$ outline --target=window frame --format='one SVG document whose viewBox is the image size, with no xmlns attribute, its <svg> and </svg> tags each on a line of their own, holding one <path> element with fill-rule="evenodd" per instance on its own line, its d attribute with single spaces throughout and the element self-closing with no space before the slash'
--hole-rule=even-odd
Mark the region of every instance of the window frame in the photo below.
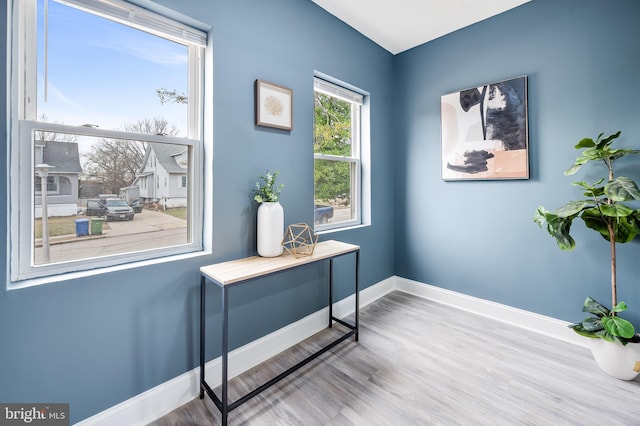
<svg viewBox="0 0 640 426">
<path fill-rule="evenodd" d="M 135 11 L 137 19 L 143 16 L 151 22 L 172 23 L 178 28 L 190 28 L 194 33 L 204 37 L 204 42 L 181 42 L 188 50 L 188 113 L 187 137 L 141 134 L 124 131 L 37 121 L 36 108 L 36 29 L 36 0 L 13 0 L 8 4 L 12 30 L 8 42 L 8 55 L 10 62 L 10 95 L 6 101 L 10 112 L 9 129 L 10 139 L 8 145 L 10 165 L 9 209 L 10 231 L 9 237 L 10 273 L 9 289 L 22 287 L 28 280 L 39 279 L 57 281 L 57 276 L 71 272 L 90 270 L 110 270 L 120 265 L 165 258 L 170 256 L 203 251 L 205 244 L 203 237 L 205 224 L 202 214 L 205 208 L 204 193 L 204 84 L 206 33 L 151 11 L 143 9 L 121 0 L 108 0 L 107 6 L 122 7 Z M 33 134 L 38 131 L 53 132 L 81 136 L 160 143 L 185 146 L 188 150 L 187 180 L 192 185 L 187 187 L 188 243 L 180 245 L 65 262 L 35 265 L 33 254 L 35 206 L 33 201 L 35 196 L 33 164 L 36 147 L 33 142 Z M 132 25 L 120 20 L 108 18 L 96 12 L 89 12 L 145 32 L 140 23 Z M 152 28 L 149 32 L 158 37 L 176 41 L 175 37 Z M 100 1 L 88 0 L 87 4 L 104 4 Z"/>
<path fill-rule="evenodd" d="M 314 223 L 314 230 L 320 232 L 344 229 L 365 224 L 364 215 L 364 197 L 363 188 L 368 187 L 363 184 L 366 165 L 363 157 L 365 140 L 363 127 L 365 123 L 366 94 L 346 84 L 327 76 L 314 75 L 314 98 L 316 91 L 341 100 L 351 104 L 351 144 L 352 148 L 350 156 L 341 156 L 318 153 L 314 152 L 314 171 L 316 160 L 320 160 L 350 163 L 351 215 L 352 219 L 335 223 L 320 224 Z M 315 205 L 315 184 L 314 186 L 314 207 Z"/>
</svg>

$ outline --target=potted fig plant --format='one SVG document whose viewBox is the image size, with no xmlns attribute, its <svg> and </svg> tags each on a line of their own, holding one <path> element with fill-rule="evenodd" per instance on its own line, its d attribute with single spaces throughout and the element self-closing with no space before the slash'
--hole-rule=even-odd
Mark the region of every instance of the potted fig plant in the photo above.
<svg viewBox="0 0 640 426">
<path fill-rule="evenodd" d="M 633 324 L 617 315 L 627 309 L 627 305 L 617 299 L 616 244 L 631 242 L 640 232 L 640 211 L 623 203 L 640 199 L 640 191 L 636 183 L 628 177 L 614 176 L 614 161 L 632 155 L 640 154 L 640 150 L 630 149 L 613 149 L 612 144 L 622 133 L 619 131 L 606 137 L 601 133 L 596 140 L 585 138 L 579 141 L 575 148 L 582 151 L 572 166 L 563 174 L 572 176 L 584 165 L 591 162 L 601 162 L 606 168 L 606 176 L 591 184 L 581 181 L 572 184 L 583 189 L 584 199 L 572 201 L 553 211 L 548 211 L 542 206 L 538 207 L 533 219 L 541 228 L 545 228 L 562 250 L 574 250 L 575 242 L 570 233 L 574 219 L 580 218 L 588 228 L 598 232 L 610 245 L 611 295 L 611 310 L 591 297 L 587 297 L 582 310 L 592 315 L 581 322 L 570 326 L 576 333 L 589 338 L 590 347 L 595 360 L 602 370 L 615 377 L 630 381 L 640 373 L 640 334 L 636 333 Z"/>
<path fill-rule="evenodd" d="M 279 197 L 284 184 L 276 184 L 278 172 L 268 172 L 259 176 L 260 181 L 256 182 L 253 192 L 253 197 L 256 202 L 260 204 L 257 214 L 257 250 L 259 255 L 263 257 L 276 257 L 283 253 L 282 242 L 284 231 L 284 215 L 283 208 L 279 202 Z"/>
</svg>

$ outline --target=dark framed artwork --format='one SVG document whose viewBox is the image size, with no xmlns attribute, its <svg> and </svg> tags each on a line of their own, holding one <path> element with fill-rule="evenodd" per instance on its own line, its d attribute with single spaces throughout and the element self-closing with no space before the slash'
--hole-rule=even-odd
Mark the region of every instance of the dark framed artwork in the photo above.
<svg viewBox="0 0 640 426">
<path fill-rule="evenodd" d="M 292 90 L 283 86 L 261 80 L 255 80 L 255 115 L 256 125 L 269 127 L 286 130 L 292 130 L 293 121 L 292 112 Z"/>
<path fill-rule="evenodd" d="M 442 180 L 474 180 L 529 179 L 528 142 L 527 84 L 527 77 L 524 76 L 467 89 L 441 96 L 441 112 Z"/>
</svg>

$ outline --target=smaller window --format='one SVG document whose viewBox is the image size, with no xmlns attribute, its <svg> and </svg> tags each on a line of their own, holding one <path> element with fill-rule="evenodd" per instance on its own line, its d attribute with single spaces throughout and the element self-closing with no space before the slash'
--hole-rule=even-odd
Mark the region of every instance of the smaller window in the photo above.
<svg viewBox="0 0 640 426">
<path fill-rule="evenodd" d="M 314 104 L 314 221 L 316 231 L 347 226 L 362 224 L 361 193 L 362 170 L 361 161 L 361 108 L 363 104 L 363 95 L 356 92 L 315 77 Z"/>
</svg>

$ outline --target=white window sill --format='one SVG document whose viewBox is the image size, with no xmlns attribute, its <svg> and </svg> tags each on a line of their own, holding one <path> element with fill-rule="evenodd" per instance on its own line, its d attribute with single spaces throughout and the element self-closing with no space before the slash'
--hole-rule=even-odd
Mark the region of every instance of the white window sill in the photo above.
<svg viewBox="0 0 640 426">
<path fill-rule="evenodd" d="M 207 256 L 212 254 L 211 250 L 201 251 L 167 256 L 135 262 L 81 271 L 72 272 L 45 277 L 29 279 L 7 283 L 7 290 L 9 291 L 27 288 L 35 286 L 58 282 L 83 278 L 119 271 L 127 270 L 141 267 L 150 266 L 158 264 L 195 258 L 203 256 Z"/>
<path fill-rule="evenodd" d="M 371 225 L 369 224 L 357 224 L 359 225 L 354 225 L 342 227 L 333 228 L 325 230 L 317 231 L 316 230 L 316 234 L 321 235 L 325 235 L 334 233 L 339 232 L 353 230 L 368 227 Z"/>
</svg>

